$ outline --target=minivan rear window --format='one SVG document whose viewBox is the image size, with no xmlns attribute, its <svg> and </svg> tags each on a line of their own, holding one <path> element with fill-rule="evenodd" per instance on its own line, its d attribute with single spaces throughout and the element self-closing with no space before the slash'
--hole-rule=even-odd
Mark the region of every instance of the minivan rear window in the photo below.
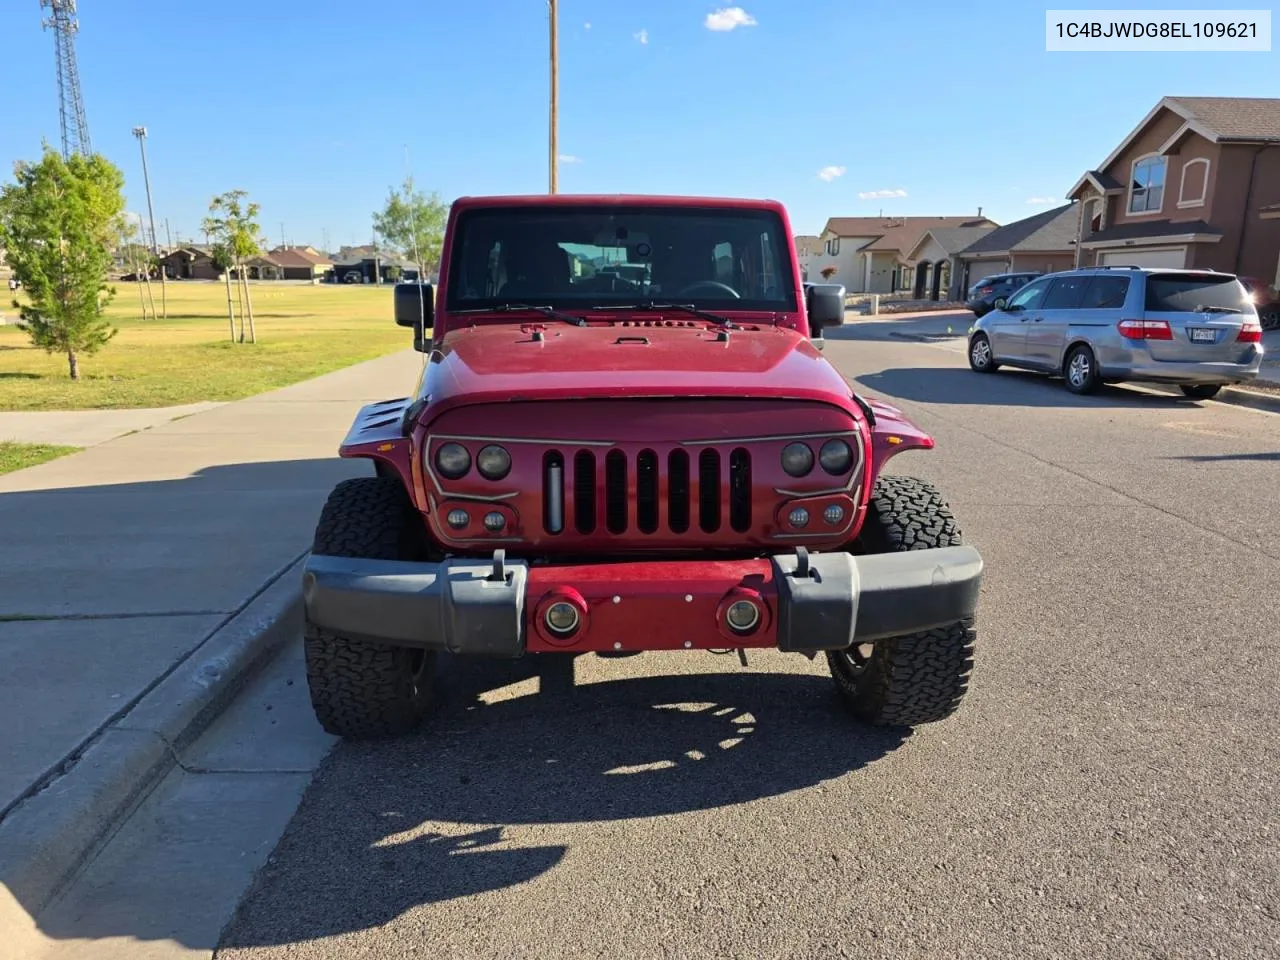
<svg viewBox="0 0 1280 960">
<path fill-rule="evenodd" d="M 1169 312 L 1194 312 L 1207 308 L 1245 310 L 1249 302 L 1244 288 L 1236 277 L 1231 275 L 1211 276 L 1188 274 L 1153 274 L 1147 276 L 1146 309 L 1150 311 Z"/>
</svg>

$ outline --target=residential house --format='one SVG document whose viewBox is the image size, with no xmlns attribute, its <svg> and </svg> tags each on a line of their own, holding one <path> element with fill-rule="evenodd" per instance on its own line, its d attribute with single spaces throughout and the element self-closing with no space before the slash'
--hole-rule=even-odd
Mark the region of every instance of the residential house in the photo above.
<svg viewBox="0 0 1280 960">
<path fill-rule="evenodd" d="M 811 275 L 817 275 L 828 266 L 836 267 L 831 281 L 842 283 L 848 293 L 890 293 L 903 290 L 922 291 L 931 283 L 932 273 L 922 276 L 907 263 L 907 257 L 928 231 L 935 228 L 997 226 L 996 222 L 981 216 L 980 210 L 978 216 L 910 217 L 837 217 L 829 219 L 821 236 L 822 250 L 810 258 L 809 269 Z"/>
<path fill-rule="evenodd" d="M 960 251 L 956 257 L 953 272 L 952 299 L 961 299 L 972 285 L 989 276 L 1010 272 L 1053 272 L 1074 268 L 1075 245 L 1079 214 L 1077 204 L 1069 203 L 1031 216 L 988 232 Z"/>
<path fill-rule="evenodd" d="M 301 280 L 319 282 L 334 270 L 334 263 L 311 247 L 290 247 L 273 248 L 267 255 L 276 268 L 276 279 L 287 280 Z"/>
<path fill-rule="evenodd" d="M 221 279 L 222 275 L 214 260 L 211 246 L 196 244 L 188 244 L 176 248 L 160 258 L 160 265 L 166 272 L 167 277 L 175 279 L 189 279 L 212 280 Z"/>
<path fill-rule="evenodd" d="M 957 290 L 962 289 L 962 277 L 958 261 L 959 253 L 974 242 L 1000 228 L 993 226 L 936 227 L 928 230 L 907 254 L 906 260 L 914 296 L 920 298 L 957 300 Z"/>
<path fill-rule="evenodd" d="M 332 279 L 337 282 L 349 282 L 347 278 L 351 274 L 358 274 L 360 283 L 373 283 L 390 282 L 394 279 L 417 280 L 420 273 L 417 265 L 405 261 L 391 253 L 374 251 L 366 253 L 362 248 L 343 248 L 347 253 L 340 253 L 335 259 L 332 265 Z"/>
<path fill-rule="evenodd" d="M 821 253 L 823 246 L 822 238 L 815 236 L 803 235 L 795 237 L 795 246 L 802 273 L 802 281 L 807 282 L 822 282 L 822 278 L 816 272 L 810 275 L 809 265 L 812 258 Z"/>
<path fill-rule="evenodd" d="M 1214 269 L 1256 277 L 1280 279 L 1280 216 L 1274 216 L 1280 198 L 1280 99 L 1242 98 L 1164 97 L 1096 169 L 1086 171 L 1067 196 L 1079 202 L 1077 263 L 1081 265 L 1121 264 Z"/>
</svg>

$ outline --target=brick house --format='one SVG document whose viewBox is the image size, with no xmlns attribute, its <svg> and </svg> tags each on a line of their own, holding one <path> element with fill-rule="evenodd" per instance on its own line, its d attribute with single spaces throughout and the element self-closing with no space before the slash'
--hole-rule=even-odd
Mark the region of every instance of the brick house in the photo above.
<svg viewBox="0 0 1280 960">
<path fill-rule="evenodd" d="M 175 279 L 191 279 L 212 280 L 221 279 L 222 274 L 217 267 L 210 248 L 204 245 L 188 244 L 177 248 L 160 258 L 160 265 L 166 272 L 167 277 Z"/>
<path fill-rule="evenodd" d="M 1280 99 L 1165 97 L 1097 168 L 1086 172 L 1067 195 L 1078 203 L 1076 265 L 1125 264 L 1213 269 L 1280 281 L 1280 217 L 1273 215 L 1280 200 Z"/>
</svg>

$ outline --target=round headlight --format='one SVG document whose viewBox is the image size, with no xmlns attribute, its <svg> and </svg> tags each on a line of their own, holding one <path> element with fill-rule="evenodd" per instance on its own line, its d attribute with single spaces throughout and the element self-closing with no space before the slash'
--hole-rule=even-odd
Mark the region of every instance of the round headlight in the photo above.
<svg viewBox="0 0 1280 960">
<path fill-rule="evenodd" d="M 471 459 L 469 452 L 465 447 L 457 443 L 452 442 L 442 445 L 436 452 L 436 465 L 441 474 L 450 479 L 457 479 L 466 474 L 470 467 Z"/>
<path fill-rule="evenodd" d="M 832 475 L 840 475 L 846 473 L 850 468 L 853 462 L 853 453 L 851 448 L 844 440 L 833 439 L 827 441 L 821 448 L 819 455 L 819 461 L 824 471 Z"/>
<path fill-rule="evenodd" d="M 790 512 L 788 520 L 793 527 L 802 528 L 808 524 L 810 516 L 806 508 L 801 507 L 797 507 Z"/>
<path fill-rule="evenodd" d="M 760 610 L 754 602 L 747 600 L 739 600 L 730 605 L 725 615 L 726 620 L 731 629 L 740 633 L 746 633 L 753 629 L 758 623 L 760 619 Z"/>
<path fill-rule="evenodd" d="M 578 628 L 580 617 L 578 610 L 568 602 L 561 601 L 552 604 L 547 610 L 544 617 L 544 621 L 549 630 L 558 635 L 564 636 L 571 633 Z"/>
<path fill-rule="evenodd" d="M 477 469 L 485 478 L 494 481 L 500 480 L 507 475 L 511 468 L 511 458 L 507 450 L 497 445 L 489 445 L 482 448 L 477 455 L 476 460 Z"/>
<path fill-rule="evenodd" d="M 806 475 L 812 470 L 814 462 L 814 455 L 812 451 L 806 444 L 799 442 L 794 442 L 789 444 L 783 449 L 781 457 L 782 466 L 785 472 L 794 477 L 802 477 Z"/>
<path fill-rule="evenodd" d="M 446 520 L 450 527 L 459 530 L 463 529 L 469 524 L 470 520 L 469 514 L 465 510 L 456 508 L 450 511 L 447 515 Z"/>
</svg>

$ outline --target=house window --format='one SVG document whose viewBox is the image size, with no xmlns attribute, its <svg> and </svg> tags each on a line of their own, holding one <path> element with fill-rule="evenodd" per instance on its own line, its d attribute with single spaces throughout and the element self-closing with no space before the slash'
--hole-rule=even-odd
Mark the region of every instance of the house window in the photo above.
<svg viewBox="0 0 1280 960">
<path fill-rule="evenodd" d="M 826 242 L 826 251 L 829 256 L 838 256 L 839 252 L 839 237 L 833 237 Z"/>
<path fill-rule="evenodd" d="M 1197 158 L 1187 162 L 1182 169 L 1178 207 L 1191 207 L 1204 205 L 1207 193 L 1208 174 L 1210 165 L 1207 158 Z"/>
<path fill-rule="evenodd" d="M 1167 158 L 1162 156 L 1149 156 L 1135 161 L 1131 179 L 1129 213 L 1136 214 L 1159 212 L 1162 207 L 1167 162 Z"/>
</svg>

